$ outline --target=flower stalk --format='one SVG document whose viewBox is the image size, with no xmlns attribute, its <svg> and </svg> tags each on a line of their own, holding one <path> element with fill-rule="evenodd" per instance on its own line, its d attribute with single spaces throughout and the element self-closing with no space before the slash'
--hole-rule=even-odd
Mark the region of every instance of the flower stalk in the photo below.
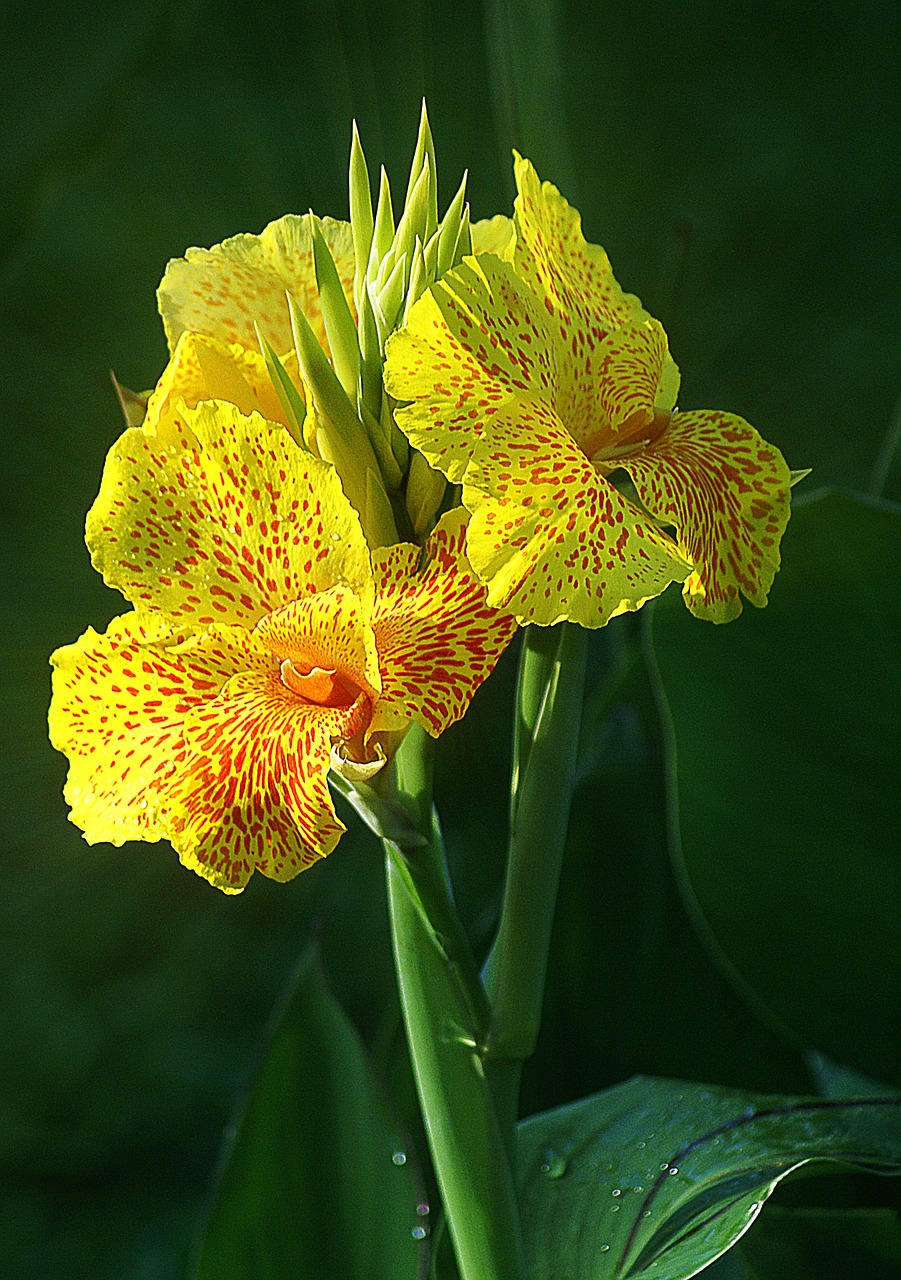
<svg viewBox="0 0 901 1280">
<path fill-rule="evenodd" d="M 431 748 L 424 734 L 414 728 L 408 733 L 394 761 L 394 796 L 402 802 L 428 844 L 409 850 L 385 840 L 389 906 L 400 997 L 421 1108 L 461 1280 L 524 1280 L 526 1273 L 520 1222 L 511 1166 L 481 1054 L 488 1018 L 487 1000 L 458 917 L 449 896 L 440 831 L 431 806 Z"/>
</svg>

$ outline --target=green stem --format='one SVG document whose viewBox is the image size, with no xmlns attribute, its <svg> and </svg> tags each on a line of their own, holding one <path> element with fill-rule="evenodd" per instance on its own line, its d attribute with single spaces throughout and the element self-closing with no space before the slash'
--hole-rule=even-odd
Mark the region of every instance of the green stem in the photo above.
<svg viewBox="0 0 901 1280">
<path fill-rule="evenodd" d="M 587 647 L 585 631 L 568 622 L 553 628 L 527 628 L 520 662 L 515 733 L 509 856 L 499 930 L 483 973 L 493 1012 L 487 1047 L 489 1059 L 512 1060 L 520 1064 L 534 1051 L 540 1024 L 549 949 L 577 758 Z M 508 1095 L 518 1090 L 518 1071 L 509 1068 L 500 1077 Z M 499 1090 L 499 1108 L 502 1115 L 516 1105 L 514 1097 L 503 1099 Z"/>
<path fill-rule="evenodd" d="M 462 1280 L 524 1280 L 525 1267 L 517 1205 L 511 1167 L 482 1060 L 482 1049 L 489 1019 L 487 999 L 470 952 L 468 942 L 450 898 L 440 833 L 431 805 L 430 743 L 416 725 L 411 728 L 394 760 L 395 798 L 401 801 L 429 844 L 416 850 L 385 840 L 390 915 L 401 1003 L 420 1102 L 436 1174 Z"/>
</svg>

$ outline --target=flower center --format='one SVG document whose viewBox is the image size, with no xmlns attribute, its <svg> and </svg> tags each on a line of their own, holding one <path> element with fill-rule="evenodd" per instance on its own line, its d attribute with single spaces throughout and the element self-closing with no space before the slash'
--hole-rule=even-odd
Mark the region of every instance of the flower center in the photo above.
<svg viewBox="0 0 901 1280">
<path fill-rule="evenodd" d="M 331 708 L 347 708 L 352 706 L 361 695 L 361 690 L 338 670 L 330 670 L 295 662 L 288 657 L 280 663 L 280 678 L 285 687 L 308 703 Z"/>
<path fill-rule="evenodd" d="M 661 436 L 668 426 L 672 415 L 668 412 L 657 409 L 650 423 L 644 423 L 630 432 L 627 423 L 624 431 L 616 435 L 615 442 L 600 448 L 589 454 L 590 461 L 595 465 L 616 465 L 618 460 L 637 454 L 653 443 Z"/>
</svg>

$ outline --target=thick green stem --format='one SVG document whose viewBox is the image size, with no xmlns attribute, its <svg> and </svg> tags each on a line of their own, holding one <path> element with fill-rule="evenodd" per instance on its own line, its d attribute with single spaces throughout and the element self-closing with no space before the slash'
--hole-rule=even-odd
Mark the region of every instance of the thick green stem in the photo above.
<svg viewBox="0 0 901 1280">
<path fill-rule="evenodd" d="M 431 807 L 429 748 L 425 735 L 414 725 L 395 758 L 395 793 L 429 843 L 424 848 L 408 849 L 386 840 L 389 904 L 400 997 L 421 1108 L 461 1280 L 524 1280 L 525 1267 L 517 1205 L 511 1168 L 481 1056 L 489 1015 L 487 1000 L 462 928 L 450 898 L 439 829 Z"/>
<path fill-rule="evenodd" d="M 489 1059 L 524 1061 L 534 1050 L 540 1025 L 548 955 L 576 766 L 586 663 L 586 635 L 580 627 L 567 623 L 548 629 L 529 627 L 525 635 L 518 682 L 509 856 L 499 930 L 483 973 L 492 1007 L 492 1020 L 487 1047 Z M 518 1088 L 518 1071 L 510 1069 L 498 1074 L 499 1107 L 503 1113 L 515 1105 L 514 1099 L 501 1100 L 501 1088 L 514 1093 Z"/>
</svg>

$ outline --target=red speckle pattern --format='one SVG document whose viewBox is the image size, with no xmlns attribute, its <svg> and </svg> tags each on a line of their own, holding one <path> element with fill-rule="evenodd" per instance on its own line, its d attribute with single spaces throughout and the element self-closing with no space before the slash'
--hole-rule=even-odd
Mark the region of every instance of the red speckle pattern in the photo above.
<svg viewBox="0 0 901 1280">
<path fill-rule="evenodd" d="M 182 412 L 183 430 L 175 443 L 164 444 L 141 429 L 128 430 L 111 449 L 99 494 L 87 520 L 87 539 L 95 567 L 136 606 L 164 610 L 174 619 L 193 624 L 223 622 L 250 625 L 288 602 L 342 581 L 358 586 L 369 580 L 368 553 L 358 518 L 346 500 L 333 467 L 303 452 L 283 429 L 256 416 L 244 418 L 233 405 L 213 401 Z"/>
<path fill-rule="evenodd" d="M 279 354 L 294 349 L 285 291 L 289 292 L 307 317 L 325 352 L 328 348 L 316 284 L 309 219 L 299 215 L 288 215 L 268 225 L 260 235 L 241 234 L 208 249 L 192 248 L 168 265 L 158 292 L 158 300 L 171 350 L 184 330 L 190 330 L 251 349 L 257 349 L 254 320 Z M 323 236 L 331 251 L 346 297 L 353 313 L 352 291 L 354 259 L 350 224 L 326 218 L 319 221 Z"/>
<path fill-rule="evenodd" d="M 621 462 L 634 481 L 640 499 L 654 516 L 676 527 L 681 545 L 696 567 L 683 587 L 686 603 L 695 615 L 719 622 L 729 621 L 742 611 L 739 589 L 758 608 L 764 606 L 780 561 L 779 545 L 789 517 L 790 474 L 781 454 L 740 417 L 715 410 L 675 413 L 663 434 L 640 453 Z"/>
<path fill-rule="evenodd" d="M 634 610 L 673 581 L 682 581 L 691 569 L 672 541 L 605 480 L 578 449 L 549 404 L 535 401 L 518 403 L 494 420 L 490 443 L 479 448 L 467 474 L 462 497 L 473 513 L 466 548 L 475 571 L 489 583 L 488 603 L 538 625 L 550 625 L 565 618 L 596 628 L 623 611 Z"/>
<path fill-rule="evenodd" d="M 301 452 L 285 431 L 220 402 L 205 402 L 184 414 L 188 434 L 167 446 L 140 430 L 127 431 L 115 449 L 89 525 L 94 556 L 140 609 L 114 621 L 104 636 L 91 631 L 54 655 L 54 693 L 50 714 L 52 742 L 71 760 L 65 795 L 88 841 L 170 840 L 184 863 L 228 893 L 241 890 L 254 870 L 283 881 L 330 852 L 343 830 L 328 795 L 327 776 L 333 746 L 361 764 L 375 760 L 386 730 L 401 731 L 415 718 L 436 734 L 462 713 L 516 628 L 511 619 L 485 607 L 485 591 L 464 559 L 465 512 L 444 517 L 424 550 L 406 544 L 369 554 L 356 516 L 343 494 L 333 468 Z"/>
<path fill-rule="evenodd" d="M 511 611 L 522 621 L 548 625 L 565 617 L 593 628 L 657 595 L 670 581 L 685 581 L 688 606 L 706 618 L 726 620 L 740 610 L 739 590 L 763 604 L 778 562 L 778 543 L 788 517 L 788 473 L 780 454 L 738 419 L 722 414 L 671 414 L 679 379 L 661 326 L 617 286 L 604 251 L 584 242 L 578 213 L 525 160 L 516 160 L 515 241 L 503 251 L 513 267 L 486 254 L 451 271 L 413 307 L 406 328 L 388 342 L 386 383 L 399 404 L 397 423 L 434 466 L 463 485 L 463 501 L 472 514 L 466 545 L 470 563 L 489 588 L 488 604 Z M 609 479 L 630 471 L 644 508 L 615 491 Z M 680 433 L 705 423 L 691 447 Z"/>
<path fill-rule="evenodd" d="M 484 432 L 494 415 L 511 397 L 527 393 L 554 397 L 557 384 L 556 358 L 547 316 L 536 310 L 534 300 L 518 281 L 511 267 L 495 258 L 468 259 L 425 294 L 415 308 L 415 321 L 388 340 L 385 382 L 389 394 L 414 405 L 396 410 L 397 422 L 428 461 L 455 483 L 462 481 L 477 438 Z"/>
<path fill-rule="evenodd" d="M 487 678 L 517 628 L 513 619 L 487 607 L 485 587 L 472 572 L 465 555 L 466 513 L 459 508 L 443 516 L 427 543 L 424 555 L 421 549 L 406 543 L 372 553 L 377 595 L 372 618 L 381 667 L 382 691 L 374 713 L 373 730 L 397 730 L 415 718 L 434 737 L 463 715 L 476 689 Z"/>
</svg>

